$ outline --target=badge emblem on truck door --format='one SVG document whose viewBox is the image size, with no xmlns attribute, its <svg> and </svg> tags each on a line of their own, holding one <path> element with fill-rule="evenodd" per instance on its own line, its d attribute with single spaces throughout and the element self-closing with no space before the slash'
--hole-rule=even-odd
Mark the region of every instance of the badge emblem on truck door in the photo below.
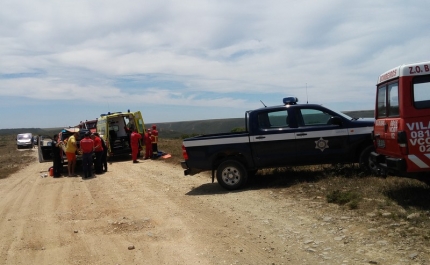
<svg viewBox="0 0 430 265">
<path fill-rule="evenodd" d="M 315 149 L 319 149 L 323 152 L 326 148 L 329 148 L 328 144 L 328 140 L 325 140 L 321 137 L 319 140 L 315 141 L 316 145 Z"/>
</svg>

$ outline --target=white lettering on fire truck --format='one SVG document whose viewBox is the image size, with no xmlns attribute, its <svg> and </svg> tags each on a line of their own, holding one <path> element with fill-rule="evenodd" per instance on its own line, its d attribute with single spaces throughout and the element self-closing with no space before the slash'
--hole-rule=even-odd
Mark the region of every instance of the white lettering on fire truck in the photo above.
<svg viewBox="0 0 430 265">
<path fill-rule="evenodd" d="M 398 129 L 398 124 L 397 120 L 391 120 L 390 123 L 389 128 L 389 132 L 391 132 L 391 139 L 396 139 L 396 133 Z"/>
<path fill-rule="evenodd" d="M 397 69 L 395 69 L 393 70 L 388 72 L 380 76 L 379 83 L 380 81 L 380 83 L 390 79 L 396 76 L 397 74 Z"/>
<path fill-rule="evenodd" d="M 429 72 L 430 70 L 430 69 L 429 65 L 423 65 L 421 69 L 421 67 L 417 65 L 418 66 L 410 66 L 409 69 L 409 74 L 412 75 L 419 74 L 425 72 Z"/>
<path fill-rule="evenodd" d="M 412 147 L 413 146 L 418 146 L 419 151 L 423 153 L 426 152 L 430 152 L 430 130 L 414 130 L 410 132 L 410 137 L 409 141 Z"/>
<path fill-rule="evenodd" d="M 375 125 L 376 126 L 385 126 L 385 121 L 383 120 L 376 120 Z"/>
<path fill-rule="evenodd" d="M 412 146 L 418 146 L 418 150 L 423 153 L 427 153 L 430 152 L 430 121 L 428 122 L 418 122 L 406 123 L 407 127 L 410 131 L 410 137 L 409 141 Z"/>
<path fill-rule="evenodd" d="M 407 126 L 410 131 L 419 130 L 425 130 L 430 128 L 430 120 L 426 126 L 424 123 L 425 122 L 418 122 L 406 123 Z"/>
</svg>

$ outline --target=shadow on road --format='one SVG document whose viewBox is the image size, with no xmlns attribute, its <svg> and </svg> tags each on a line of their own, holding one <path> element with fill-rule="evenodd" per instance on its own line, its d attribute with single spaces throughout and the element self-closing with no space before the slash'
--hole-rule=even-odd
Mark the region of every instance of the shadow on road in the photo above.
<svg viewBox="0 0 430 265">
<path fill-rule="evenodd" d="M 192 195 L 190 196 L 199 195 L 206 195 L 225 194 L 231 192 L 221 187 L 218 183 L 214 182 L 215 183 L 207 183 L 197 187 L 185 194 L 188 195 Z"/>
</svg>

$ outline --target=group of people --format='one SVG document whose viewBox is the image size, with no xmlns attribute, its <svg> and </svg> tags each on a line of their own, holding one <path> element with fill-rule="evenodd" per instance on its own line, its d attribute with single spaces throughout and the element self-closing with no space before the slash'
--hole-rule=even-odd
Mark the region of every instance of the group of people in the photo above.
<svg viewBox="0 0 430 265">
<path fill-rule="evenodd" d="M 53 153 L 53 177 L 61 177 L 63 165 L 62 164 L 62 146 L 65 145 L 65 152 L 68 163 L 68 176 L 76 176 L 75 172 L 76 162 L 76 153 L 82 153 L 82 158 L 83 170 L 84 174 L 83 179 L 92 177 L 93 153 L 95 157 L 94 166 L 95 174 L 100 174 L 107 171 L 107 155 L 108 149 L 104 140 L 97 132 L 91 133 L 88 131 L 80 141 L 78 147 L 79 134 L 77 131 L 67 139 L 67 142 L 59 140 L 59 134 L 53 135 L 53 140 L 51 144 Z M 155 124 L 143 134 L 145 145 L 145 154 L 144 159 L 154 158 L 158 157 L 158 132 Z M 138 163 L 138 156 L 140 147 L 139 143 L 143 136 L 134 128 L 131 133 L 129 138 L 132 154 L 132 159 L 133 163 Z"/>
<path fill-rule="evenodd" d="M 95 156 L 94 166 L 95 174 L 100 174 L 107 171 L 107 152 L 108 150 L 105 142 L 96 131 L 95 133 L 86 132 L 83 139 L 81 139 L 78 146 L 79 133 L 76 132 L 68 138 L 66 143 L 60 140 L 58 135 L 54 135 L 53 140 L 51 144 L 53 153 L 53 177 L 60 177 L 62 173 L 62 145 L 65 145 L 65 152 L 68 162 L 68 176 L 76 176 L 75 172 L 76 162 L 76 153 L 82 153 L 82 161 L 84 174 L 83 178 L 92 178 L 93 152 Z"/>
<path fill-rule="evenodd" d="M 152 129 L 148 128 L 146 132 L 144 134 L 145 150 L 145 154 L 144 159 L 147 159 L 154 158 L 158 157 L 158 132 L 156 128 L 156 125 L 152 125 Z M 139 161 L 137 160 L 139 149 L 139 142 L 142 138 L 142 135 L 137 132 L 137 130 L 133 130 L 133 131 L 130 136 L 130 139 L 132 151 L 132 159 L 133 163 L 138 163 Z"/>
</svg>

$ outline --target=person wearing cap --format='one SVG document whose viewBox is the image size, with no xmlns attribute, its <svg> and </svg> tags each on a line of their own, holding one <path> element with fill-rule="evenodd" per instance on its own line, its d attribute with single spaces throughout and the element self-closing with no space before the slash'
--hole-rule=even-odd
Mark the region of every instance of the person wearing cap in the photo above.
<svg viewBox="0 0 430 265">
<path fill-rule="evenodd" d="M 152 129 L 148 128 L 147 131 L 144 136 L 145 146 L 145 155 L 144 159 L 148 159 L 152 157 L 152 145 L 151 134 L 151 130 Z"/>
<path fill-rule="evenodd" d="M 138 133 L 137 129 L 133 129 L 133 131 L 131 134 L 130 138 L 131 142 L 132 156 L 133 163 L 138 163 L 137 159 L 139 150 L 139 144 L 140 140 L 142 137 L 142 135 Z"/>
<path fill-rule="evenodd" d="M 95 162 L 94 167 L 95 165 L 95 173 L 98 174 L 102 174 L 102 163 L 103 149 L 100 137 L 99 137 L 93 133 L 92 135 L 91 133 L 91 138 L 94 142 L 94 146 L 95 160 L 96 158 Z"/>
<path fill-rule="evenodd" d="M 156 125 L 152 125 L 151 137 L 152 147 L 152 158 L 157 158 L 158 156 L 158 146 L 157 148 L 158 142 L 158 132 L 156 128 Z"/>
<path fill-rule="evenodd" d="M 83 138 L 80 142 L 80 148 L 82 152 L 82 160 L 84 176 L 82 177 L 83 179 L 88 178 L 92 176 L 92 163 L 93 163 L 92 159 L 94 148 L 94 142 L 90 137 L 90 132 L 86 132 L 85 135 L 84 140 Z"/>
</svg>

